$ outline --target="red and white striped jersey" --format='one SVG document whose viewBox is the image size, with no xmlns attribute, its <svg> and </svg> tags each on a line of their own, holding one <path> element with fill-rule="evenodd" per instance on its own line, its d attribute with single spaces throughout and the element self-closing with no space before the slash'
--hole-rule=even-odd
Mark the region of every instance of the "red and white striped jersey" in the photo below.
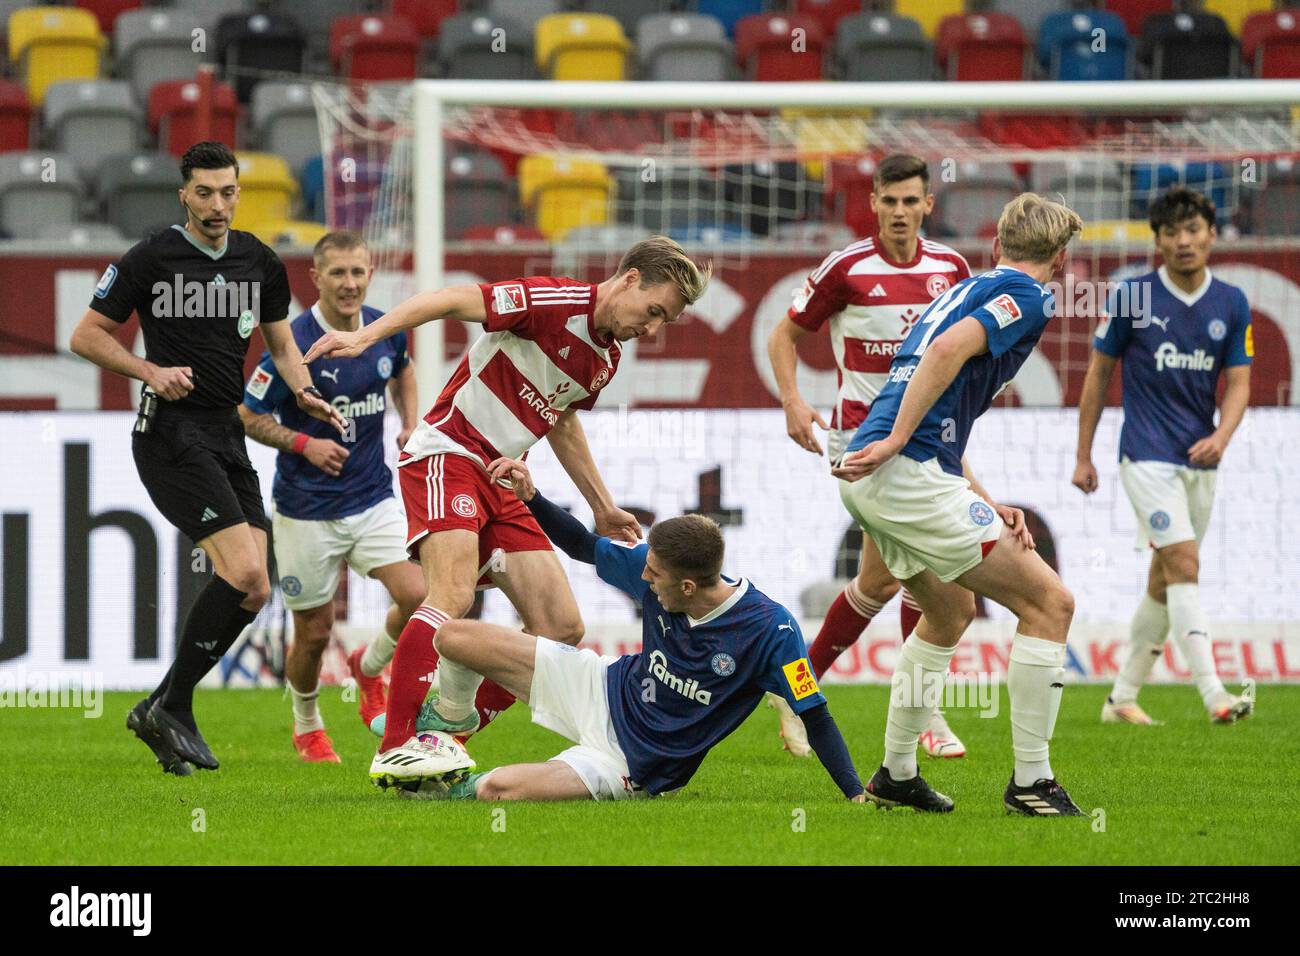
<svg viewBox="0 0 1300 956">
<path fill-rule="evenodd" d="M 436 454 L 449 453 L 472 457 L 485 466 L 498 457 L 520 458 L 539 439 L 545 436 L 567 408 L 589 409 L 615 373 L 621 352 L 615 339 L 597 333 L 593 320 L 597 286 L 568 278 L 530 277 L 480 285 L 486 309 L 485 331 L 466 353 L 431 409 L 409 439 L 399 459 L 399 466 Z"/>
<path fill-rule="evenodd" d="M 890 365 L 910 328 L 933 299 L 971 274 L 966 260 L 951 247 L 920 237 L 915 257 L 909 262 L 896 262 L 888 258 L 877 239 L 867 237 L 829 255 L 794 294 L 789 319 L 804 328 L 815 332 L 830 319 L 832 344 L 839 375 L 839 393 L 830 424 L 831 430 L 851 435 L 865 419 L 870 406 L 884 384 Z"/>
</svg>

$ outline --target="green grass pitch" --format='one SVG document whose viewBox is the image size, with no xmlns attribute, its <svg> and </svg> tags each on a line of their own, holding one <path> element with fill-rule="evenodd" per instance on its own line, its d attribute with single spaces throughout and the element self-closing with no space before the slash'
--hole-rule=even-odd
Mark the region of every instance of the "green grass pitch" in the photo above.
<svg viewBox="0 0 1300 956">
<path fill-rule="evenodd" d="M 1236 726 L 1210 726 L 1191 687 L 1153 686 L 1143 692 L 1143 706 L 1168 722 L 1162 727 L 1108 726 L 1097 721 L 1106 687 L 1068 686 L 1053 745 L 1053 769 L 1088 815 L 1081 819 L 1037 820 L 1003 815 L 1001 797 L 1011 766 L 1006 700 L 997 718 L 981 719 L 973 709 L 948 712 L 972 755 L 940 763 L 922 756 L 922 774 L 956 801 L 956 811 L 941 818 L 844 802 L 815 759 L 795 760 L 780 750 L 775 713 L 764 707 L 712 753 L 686 790 L 661 799 L 616 804 L 508 805 L 403 801 L 370 786 L 366 774 L 375 743 L 337 688 L 322 693 L 322 708 L 343 765 L 302 765 L 290 747 L 290 703 L 277 691 L 202 691 L 195 701 L 201 726 L 224 767 L 182 780 L 162 774 L 147 749 L 123 727 L 126 713 L 139 694 L 107 694 L 100 720 L 69 710 L 0 710 L 0 864 L 1235 864 L 1300 863 L 1300 796 L 1295 785 L 1300 753 L 1300 686 L 1260 686 L 1257 715 Z M 830 686 L 827 696 L 865 781 L 879 763 L 887 693 L 884 687 Z M 480 768 L 548 758 L 568 744 L 529 722 L 526 709 L 518 704 L 471 745 Z"/>
</svg>

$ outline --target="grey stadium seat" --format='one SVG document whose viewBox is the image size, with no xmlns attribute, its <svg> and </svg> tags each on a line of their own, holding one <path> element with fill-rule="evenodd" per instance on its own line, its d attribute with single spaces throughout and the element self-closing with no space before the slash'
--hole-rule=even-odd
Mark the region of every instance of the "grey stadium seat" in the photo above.
<svg viewBox="0 0 1300 956">
<path fill-rule="evenodd" d="M 994 0 L 991 9 L 1014 16 L 1020 23 L 1028 40 L 1031 44 L 1035 42 L 1038 30 L 1047 15 L 1065 9 L 1069 9 L 1069 5 L 1058 0 Z"/>
<path fill-rule="evenodd" d="M 643 80 L 676 80 L 692 82 L 709 82 L 727 80 L 734 55 L 721 21 L 707 14 L 671 13 L 645 17 L 638 23 L 636 36 Z"/>
<path fill-rule="evenodd" d="M 724 222 L 722 187 L 712 172 L 695 167 L 664 167 L 659 170 L 654 182 L 645 182 L 638 168 L 620 170 L 615 173 L 618 190 L 618 220 L 623 223 L 631 223 L 658 233 L 665 233 L 719 226 Z"/>
<path fill-rule="evenodd" d="M 564 0 L 484 0 L 478 4 L 479 8 L 495 18 L 509 18 L 525 27 L 531 35 L 535 32 L 538 21 L 549 15 L 565 12 Z"/>
<path fill-rule="evenodd" d="M 258 0 L 170 0 L 169 6 L 173 7 L 191 17 L 198 19 L 201 25 L 210 30 L 215 31 L 216 26 L 223 17 L 253 11 L 258 5 Z M 312 0 L 305 0 L 299 4 L 304 8 L 311 5 Z M 210 44 L 209 51 L 214 48 Z M 210 35 L 209 40 L 213 39 Z"/>
<path fill-rule="evenodd" d="M 848 81 L 927 81 L 933 79 L 935 72 L 933 48 L 918 22 L 910 17 L 879 14 L 859 14 L 840 20 L 835 39 L 835 60 L 838 77 Z"/>
<path fill-rule="evenodd" d="M 943 202 L 936 205 L 936 224 L 945 236 L 975 237 L 995 224 L 1005 204 L 1022 192 L 1021 181 L 1010 164 L 963 162 L 957 166 L 955 182 L 944 184 Z"/>
<path fill-rule="evenodd" d="M 1085 224 L 1103 220 L 1123 220 L 1129 218 L 1129 202 L 1125 180 L 1117 176 L 1098 175 L 1090 171 L 1067 177 L 1062 177 L 1049 182 L 1045 194 L 1048 198 L 1059 199 L 1063 195 L 1065 204 L 1081 216 Z"/>
<path fill-rule="evenodd" d="M 97 193 L 103 207 L 105 220 L 131 239 L 138 239 L 175 223 L 184 223 L 184 214 L 177 196 L 180 181 L 175 157 L 160 152 L 114 157 L 104 162 L 100 167 Z"/>
<path fill-rule="evenodd" d="M 497 226 L 515 221 L 515 205 L 513 182 L 506 174 L 502 162 L 490 153 L 473 150 L 462 150 L 447 154 L 444 186 L 445 235 L 450 239 L 462 239 L 467 230 L 479 225 Z"/>
<path fill-rule="evenodd" d="M 602 12 L 615 17 L 620 23 L 625 33 L 629 38 L 637 36 L 640 24 L 645 18 L 670 11 L 682 5 L 671 0 L 618 0 L 618 3 L 606 4 L 587 3 L 586 8 L 591 12 Z M 602 5 L 608 9 L 596 9 Z"/>
<path fill-rule="evenodd" d="M 1030 190 L 1047 196 L 1047 190 L 1055 183 L 1061 180 L 1081 176 L 1115 178 L 1122 178 L 1124 174 L 1119 163 L 1112 159 L 1102 156 L 1079 155 L 1064 159 L 1040 159 L 1032 164 L 1030 172 Z"/>
<path fill-rule="evenodd" d="M 145 133 L 145 112 L 134 100 L 130 85 L 125 81 L 99 81 L 75 80 L 53 84 L 48 88 L 43 107 L 46 144 L 74 156 L 82 175 L 91 177 L 102 160 L 112 155 L 135 152 L 142 146 Z"/>
<path fill-rule="evenodd" d="M 456 79 L 536 79 L 537 75 L 533 57 L 532 32 L 516 20 L 479 14 L 458 14 L 443 21 L 439 38 L 439 55 L 446 77 Z M 505 36 L 505 49 L 498 51 L 493 49 L 495 36 Z"/>
<path fill-rule="evenodd" d="M 251 105 L 252 122 L 257 141 L 263 151 L 275 153 L 283 157 L 296 175 L 307 159 L 321 152 L 319 127 L 309 84 L 292 81 L 265 80 L 254 86 Z"/>
<path fill-rule="evenodd" d="M 150 89 L 158 82 L 193 79 L 200 64 L 215 57 L 215 33 L 209 33 L 205 53 L 193 52 L 193 31 L 197 29 L 210 30 L 206 19 L 186 10 L 172 10 L 161 8 L 143 8 L 122 13 L 115 23 L 114 48 L 118 74 L 129 80 L 137 101 L 147 103 Z"/>
<path fill-rule="evenodd" d="M 37 238 L 66 243 L 76 247 L 95 246 L 120 245 L 127 240 L 118 229 L 106 223 L 50 223 L 40 228 Z"/>
<path fill-rule="evenodd" d="M 85 189 L 72 156 L 44 151 L 19 151 L 0 154 L 0 230 L 15 238 L 29 238 L 37 236 L 41 228 L 50 223 L 74 223 L 79 220 L 80 207 Z"/>
</svg>

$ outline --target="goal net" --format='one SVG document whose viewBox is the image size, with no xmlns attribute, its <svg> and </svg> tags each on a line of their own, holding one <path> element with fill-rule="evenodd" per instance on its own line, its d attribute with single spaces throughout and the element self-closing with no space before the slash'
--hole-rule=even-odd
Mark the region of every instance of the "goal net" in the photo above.
<svg viewBox="0 0 1300 956">
<path fill-rule="evenodd" d="M 1004 202 L 1028 189 L 1065 202 L 1087 223 L 1056 283 L 1058 311 L 1034 355 L 972 436 L 970 458 L 990 493 L 1031 509 L 1045 552 L 1079 599 L 1079 626 L 1103 656 L 1078 664 L 1085 676 L 1105 678 L 1107 642 L 1123 642 L 1148 559 L 1134 548 L 1135 521 L 1117 481 L 1118 408 L 1106 411 L 1094 451 L 1104 490 L 1088 500 L 1071 488 L 1076 406 L 1106 285 L 1155 268 L 1147 208 L 1166 188 L 1182 184 L 1208 194 L 1219 212 L 1212 273 L 1244 289 L 1256 316 L 1252 409 L 1221 471 L 1216 510 L 1202 560 L 1208 613 L 1243 641 L 1256 641 L 1254 667 L 1277 666 L 1270 641 L 1295 639 L 1300 607 L 1284 583 L 1300 570 L 1300 549 L 1281 535 L 1298 503 L 1277 491 L 1300 464 L 1286 430 L 1297 433 L 1295 368 L 1300 359 L 1300 263 L 1297 257 L 1300 139 L 1297 84 L 1080 84 L 908 86 L 907 90 L 842 84 L 490 84 L 430 82 L 412 85 L 316 86 L 331 227 L 361 229 L 380 267 L 372 301 L 388 307 L 418 289 L 546 272 L 597 282 L 614 272 L 622 252 L 640 237 L 664 232 L 714 267 L 714 282 L 684 323 L 628 346 L 620 372 L 585 423 L 598 464 L 618 501 L 649 519 L 691 510 L 713 515 L 727 530 L 729 566 L 793 609 L 814 629 L 833 595 L 855 571 L 860 537 L 844 513 L 825 465 L 787 440 L 765 341 L 788 307 L 792 293 L 823 257 L 876 229 L 868 198 L 875 165 L 890 152 L 909 152 L 928 160 L 936 206 L 923 232 L 963 253 L 975 272 L 991 267 L 993 228 Z M 581 568 L 569 568 L 591 640 L 612 652 L 639 639 L 632 604 Z M 428 405 L 476 330 L 431 323 L 416 338 L 422 403 Z M 828 335 L 802 341 L 799 390 L 825 414 L 835 399 L 836 377 Z M 588 519 L 586 507 L 542 442 L 530 459 L 541 488 Z M 871 661 L 868 641 L 840 671 L 845 678 L 889 672 L 892 657 Z M 1006 631 L 1006 612 L 988 607 L 988 660 L 966 663 L 993 666 Z M 371 582 L 353 581 L 349 597 L 380 616 L 385 602 Z M 512 610 L 496 592 L 485 599 L 484 616 L 513 622 Z M 897 642 L 897 618 L 884 614 L 872 631 Z M 1249 595 L 1231 585 L 1245 574 L 1253 583 Z"/>
</svg>

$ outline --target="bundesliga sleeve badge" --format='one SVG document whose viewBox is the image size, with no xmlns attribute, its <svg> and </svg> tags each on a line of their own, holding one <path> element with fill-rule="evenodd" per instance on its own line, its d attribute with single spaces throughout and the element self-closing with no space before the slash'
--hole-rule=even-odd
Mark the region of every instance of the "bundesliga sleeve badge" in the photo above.
<svg viewBox="0 0 1300 956">
<path fill-rule="evenodd" d="M 493 306 L 498 315 L 502 315 L 524 311 L 527 306 L 525 289 L 522 283 L 511 283 L 493 286 Z"/>
</svg>

